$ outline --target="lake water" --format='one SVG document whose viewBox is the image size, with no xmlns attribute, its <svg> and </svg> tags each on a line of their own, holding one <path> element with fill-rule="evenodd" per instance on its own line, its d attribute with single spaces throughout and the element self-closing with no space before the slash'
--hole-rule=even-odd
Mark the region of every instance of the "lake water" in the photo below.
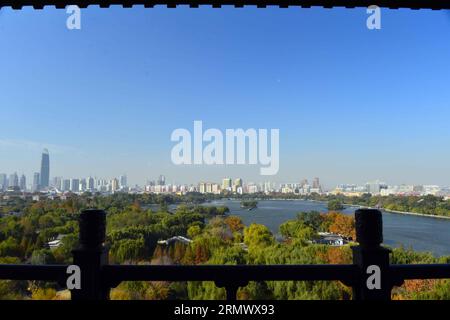
<svg viewBox="0 0 450 320">
<path fill-rule="evenodd" d="M 439 219 L 430 217 L 426 217 L 406 215 L 383 212 L 383 226 L 384 244 L 394 247 L 402 245 L 405 247 L 410 247 L 417 251 L 428 251 L 437 256 L 450 255 L 450 219 Z M 217 200 L 204 205 L 223 205 L 229 207 L 230 214 L 239 216 L 247 226 L 248 224 L 255 223 L 266 225 L 275 235 L 279 234 L 278 226 L 287 220 L 295 219 L 298 212 L 305 211 L 313 211 L 326 212 L 328 211 L 326 203 L 297 200 L 292 201 L 280 200 L 270 200 L 258 201 L 258 208 L 251 211 L 240 209 L 240 200 Z M 353 207 L 348 207 L 341 212 L 352 215 L 357 208 Z"/>
</svg>

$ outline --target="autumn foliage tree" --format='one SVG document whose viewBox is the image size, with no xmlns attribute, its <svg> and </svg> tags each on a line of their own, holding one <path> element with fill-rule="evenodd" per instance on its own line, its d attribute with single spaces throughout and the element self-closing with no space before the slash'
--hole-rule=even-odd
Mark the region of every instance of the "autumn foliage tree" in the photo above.
<svg viewBox="0 0 450 320">
<path fill-rule="evenodd" d="M 328 218 L 330 221 L 329 231 L 352 239 L 356 239 L 356 235 L 355 222 L 354 217 L 336 212 L 328 213 Z"/>
<path fill-rule="evenodd" d="M 242 232 L 245 226 L 240 218 L 236 216 L 229 216 L 225 218 L 224 221 L 229 227 L 233 233 L 236 232 Z"/>
</svg>

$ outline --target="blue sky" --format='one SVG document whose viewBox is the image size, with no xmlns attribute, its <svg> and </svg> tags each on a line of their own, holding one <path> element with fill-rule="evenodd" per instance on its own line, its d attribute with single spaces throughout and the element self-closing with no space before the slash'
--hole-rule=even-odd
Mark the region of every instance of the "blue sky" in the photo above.
<svg viewBox="0 0 450 320">
<path fill-rule="evenodd" d="M 378 178 L 390 183 L 417 183 L 450 185 L 450 131 L 448 124 L 450 113 L 450 14 L 444 11 L 382 10 L 382 30 L 367 30 L 365 9 L 328 9 L 185 8 L 123 9 L 119 7 L 104 9 L 90 7 L 81 11 L 81 30 L 68 30 L 66 26 L 67 12 L 51 8 L 40 11 L 1 9 L 0 17 L 0 173 L 23 172 L 31 179 L 32 172 L 38 171 L 41 148 L 48 147 L 51 158 L 51 175 L 70 177 L 93 175 L 109 178 L 127 172 L 130 182 L 142 184 L 147 179 L 164 173 L 170 182 L 193 182 L 241 176 L 247 181 L 292 181 L 319 176 L 329 188 L 338 183 L 361 183 Z M 193 120 L 202 120 L 205 128 L 280 128 L 280 169 L 278 175 L 271 177 L 259 176 L 259 166 L 174 166 L 170 159 L 171 148 L 170 133 L 177 128 L 193 129 Z"/>
</svg>

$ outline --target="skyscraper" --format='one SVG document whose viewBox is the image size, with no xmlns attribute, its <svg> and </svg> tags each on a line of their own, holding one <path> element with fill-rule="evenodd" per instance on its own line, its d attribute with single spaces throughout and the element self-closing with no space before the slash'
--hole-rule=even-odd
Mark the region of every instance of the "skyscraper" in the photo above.
<svg viewBox="0 0 450 320">
<path fill-rule="evenodd" d="M 243 182 L 241 178 L 236 178 L 238 179 L 235 179 L 233 187 L 233 192 L 235 193 L 239 193 L 238 190 L 241 190 L 242 193 Z"/>
<path fill-rule="evenodd" d="M 206 193 L 206 183 L 202 182 L 200 182 L 199 185 L 199 192 L 203 194 Z"/>
<path fill-rule="evenodd" d="M 46 188 L 49 186 L 50 170 L 49 153 L 47 149 L 44 149 L 42 155 L 41 162 L 40 181 L 40 185 L 42 188 Z"/>
<path fill-rule="evenodd" d="M 51 186 L 56 188 L 59 189 L 61 188 L 62 179 L 64 178 L 61 177 L 53 177 L 52 179 Z"/>
<path fill-rule="evenodd" d="M 302 181 L 301 179 L 300 185 L 302 188 L 307 185 L 308 185 L 308 180 L 307 179 L 303 179 Z"/>
<path fill-rule="evenodd" d="M 39 191 L 40 187 L 39 188 L 40 184 L 40 175 L 37 171 L 35 174 L 34 172 L 33 179 L 32 191 L 34 192 Z"/>
<path fill-rule="evenodd" d="M 26 178 L 24 174 L 22 174 L 20 178 L 19 185 L 19 186 L 22 191 L 26 191 Z"/>
<path fill-rule="evenodd" d="M 82 192 L 86 191 L 87 187 L 87 180 L 84 178 L 80 180 L 80 186 L 79 184 L 80 190 Z"/>
<path fill-rule="evenodd" d="M 62 188 L 61 186 L 62 191 L 70 191 L 70 179 L 63 179 L 62 182 Z"/>
<path fill-rule="evenodd" d="M 126 175 L 122 175 L 121 177 L 120 175 L 120 187 L 122 188 L 126 188 L 127 186 L 127 177 Z"/>
<path fill-rule="evenodd" d="M 110 183 L 111 191 L 113 193 L 115 193 L 119 188 L 119 182 L 117 178 L 113 178 Z"/>
<path fill-rule="evenodd" d="M 157 185 L 164 186 L 165 184 L 165 177 L 164 175 L 160 175 L 157 182 Z"/>
<path fill-rule="evenodd" d="M 80 190 L 80 180 L 75 178 L 74 179 L 70 179 L 70 191 L 73 192 L 79 192 Z"/>
<path fill-rule="evenodd" d="M 7 175 L 3 173 L 1 174 L 0 175 L 0 191 L 6 190 L 8 186 L 8 182 Z"/>
<path fill-rule="evenodd" d="M 19 181 L 17 173 L 14 173 L 10 175 L 9 182 L 9 187 L 18 187 L 19 185 Z"/>
<path fill-rule="evenodd" d="M 316 188 L 320 188 L 320 181 L 318 177 L 316 177 L 315 179 L 314 177 L 313 184 L 313 188 L 318 189 Z"/>
<path fill-rule="evenodd" d="M 90 191 L 94 191 L 95 187 L 95 183 L 94 178 L 90 177 L 88 177 L 87 180 L 87 189 Z"/>
</svg>

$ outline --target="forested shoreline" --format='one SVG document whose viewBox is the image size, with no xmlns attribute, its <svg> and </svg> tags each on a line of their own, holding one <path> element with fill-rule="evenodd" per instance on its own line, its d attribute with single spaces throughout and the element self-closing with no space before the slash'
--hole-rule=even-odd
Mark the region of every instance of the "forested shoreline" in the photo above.
<svg viewBox="0 0 450 320">
<path fill-rule="evenodd" d="M 326 203 L 332 202 L 336 204 L 356 206 L 376 208 L 398 213 L 412 213 L 421 214 L 427 216 L 435 216 L 450 217 L 450 200 L 445 200 L 443 197 L 430 195 L 423 196 L 401 195 L 395 195 L 385 196 L 366 194 L 359 196 L 347 196 L 340 194 L 320 194 L 314 193 L 307 195 L 294 194 L 274 193 L 267 194 L 261 193 L 254 193 L 256 194 L 230 195 L 227 198 L 234 199 L 278 200 L 301 200 L 318 201 Z M 211 199 L 222 199 L 224 195 L 207 195 Z M 339 209 L 339 206 L 333 208 Z"/>
</svg>

